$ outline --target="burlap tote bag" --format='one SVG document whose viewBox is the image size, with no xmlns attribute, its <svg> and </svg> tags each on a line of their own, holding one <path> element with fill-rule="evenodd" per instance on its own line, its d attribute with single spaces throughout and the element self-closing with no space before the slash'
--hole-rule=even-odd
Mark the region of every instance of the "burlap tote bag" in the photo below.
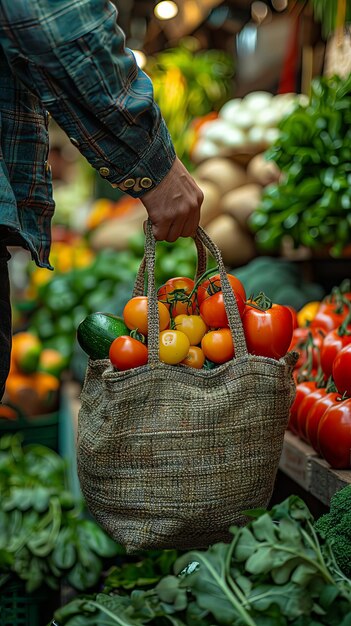
<svg viewBox="0 0 351 626">
<path fill-rule="evenodd" d="M 79 417 L 77 455 L 80 484 L 90 511 L 102 527 L 129 552 L 154 548 L 203 548 L 215 542 L 229 540 L 229 526 L 247 522 L 243 510 L 268 505 L 272 493 L 294 390 L 292 371 L 296 358 L 294 352 L 278 360 L 248 354 L 241 320 L 219 251 L 202 229 L 198 228 L 198 237 L 216 259 L 220 273 L 226 309 L 235 346 L 235 359 L 210 370 L 196 370 L 183 365 L 169 365 L 161 363 L 158 356 L 158 313 L 154 275 L 155 243 L 150 225 L 147 230 L 145 256 L 148 278 L 149 360 L 147 365 L 123 372 L 114 371 L 108 360 L 89 361 L 82 393 Z M 134 294 L 143 293 L 138 284 Z"/>
</svg>

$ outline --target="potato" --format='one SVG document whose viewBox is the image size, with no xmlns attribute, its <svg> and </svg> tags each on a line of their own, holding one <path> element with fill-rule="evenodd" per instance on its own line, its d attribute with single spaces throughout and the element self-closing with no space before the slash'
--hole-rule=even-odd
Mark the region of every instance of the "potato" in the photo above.
<svg viewBox="0 0 351 626">
<path fill-rule="evenodd" d="M 107 221 L 100 225 L 91 235 L 91 245 L 94 250 L 101 250 L 105 248 L 111 248 L 117 250 L 125 250 L 127 247 L 129 238 L 134 234 L 142 229 L 143 223 L 147 218 L 147 212 L 141 202 L 140 206 L 136 207 L 131 214 L 124 217 L 118 217 Z"/>
<path fill-rule="evenodd" d="M 203 203 L 201 208 L 200 225 L 206 227 L 209 222 L 219 215 L 220 211 L 221 194 L 220 193 L 218 187 L 214 184 L 208 181 L 196 179 L 194 176 L 195 181 L 198 185 L 204 194 L 204 198 Z"/>
<path fill-rule="evenodd" d="M 221 213 L 232 215 L 243 229 L 247 228 L 247 223 L 248 219 L 260 202 L 262 193 L 262 189 L 260 185 L 251 183 L 229 192 L 222 197 L 220 207 Z"/>
<path fill-rule="evenodd" d="M 222 254 L 224 264 L 230 267 L 237 267 L 245 264 L 253 258 L 256 252 L 254 243 L 252 237 L 242 230 L 235 218 L 229 215 L 221 215 L 208 224 L 206 230 L 208 234 L 218 246 Z"/>
<path fill-rule="evenodd" d="M 244 185 L 247 181 L 247 176 L 244 168 L 228 159 L 224 158 L 213 158 L 205 161 L 200 165 L 199 165 L 194 173 L 194 175 L 197 179 L 209 181 L 216 184 L 221 194 L 224 194 L 231 190 Z"/>
<path fill-rule="evenodd" d="M 247 167 L 247 175 L 250 181 L 257 183 L 263 186 L 279 181 L 280 175 L 280 171 L 276 164 L 272 161 L 268 161 L 264 159 L 264 155 L 265 154 L 261 153 L 252 158 L 249 163 Z"/>
</svg>

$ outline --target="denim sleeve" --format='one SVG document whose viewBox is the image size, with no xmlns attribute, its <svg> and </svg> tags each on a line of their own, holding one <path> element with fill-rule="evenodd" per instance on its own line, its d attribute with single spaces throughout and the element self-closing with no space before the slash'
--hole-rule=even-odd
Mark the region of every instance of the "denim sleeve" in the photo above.
<svg viewBox="0 0 351 626">
<path fill-rule="evenodd" d="M 138 197 L 160 182 L 170 169 L 175 157 L 174 148 L 168 131 L 159 109 L 154 100 L 152 84 L 148 76 L 139 69 L 131 51 L 126 48 L 124 34 L 116 23 L 117 13 L 115 7 L 107 0 L 0 0 L 0 41 L 12 70 L 37 96 L 89 162 L 105 178 L 133 196 Z"/>
</svg>

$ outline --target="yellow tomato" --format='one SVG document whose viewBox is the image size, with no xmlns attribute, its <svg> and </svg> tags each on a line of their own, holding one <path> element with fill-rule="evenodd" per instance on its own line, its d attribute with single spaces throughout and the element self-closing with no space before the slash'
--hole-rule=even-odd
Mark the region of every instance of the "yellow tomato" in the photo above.
<svg viewBox="0 0 351 626">
<path fill-rule="evenodd" d="M 200 347 L 191 345 L 188 353 L 184 360 L 180 363 L 196 369 L 200 369 L 203 367 L 205 360 L 205 356 L 203 351 Z"/>
<path fill-rule="evenodd" d="M 204 336 L 208 329 L 206 325 L 201 316 L 197 315 L 190 315 L 180 314 L 175 317 L 174 320 L 176 330 L 183 332 L 188 338 L 190 342 L 190 345 L 196 345 L 200 343 L 203 336 Z"/>
<path fill-rule="evenodd" d="M 320 301 L 311 301 L 302 307 L 297 313 L 297 318 L 299 327 L 303 327 L 308 325 L 308 323 L 312 322 L 317 313 L 320 306 Z"/>
<path fill-rule="evenodd" d="M 179 363 L 185 359 L 189 351 L 190 345 L 189 339 L 183 332 L 176 330 L 163 330 L 159 336 L 159 357 L 162 362 L 173 365 Z"/>
</svg>

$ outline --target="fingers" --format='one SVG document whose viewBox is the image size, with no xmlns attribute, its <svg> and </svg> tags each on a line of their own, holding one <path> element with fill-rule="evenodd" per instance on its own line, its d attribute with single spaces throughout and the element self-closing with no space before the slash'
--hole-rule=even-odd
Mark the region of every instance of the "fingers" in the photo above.
<svg viewBox="0 0 351 626">
<path fill-rule="evenodd" d="M 180 161 L 176 160 L 170 171 L 158 186 L 143 196 L 142 201 L 147 211 L 152 224 L 153 233 L 156 240 L 164 240 L 170 242 L 174 242 L 179 237 L 194 237 L 200 218 L 200 210 L 203 199 L 203 193 Z"/>
</svg>

